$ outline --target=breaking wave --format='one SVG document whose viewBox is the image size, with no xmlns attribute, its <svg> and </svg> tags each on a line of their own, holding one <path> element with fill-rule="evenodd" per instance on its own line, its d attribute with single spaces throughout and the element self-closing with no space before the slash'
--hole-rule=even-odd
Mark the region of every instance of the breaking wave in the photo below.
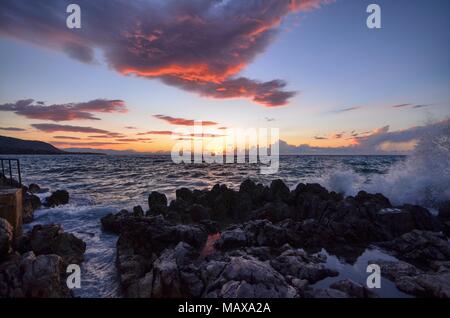
<svg viewBox="0 0 450 318">
<path fill-rule="evenodd" d="M 441 202 L 450 200 L 450 123 L 441 130 L 422 136 L 419 141 L 413 152 L 405 161 L 396 163 L 390 167 L 386 173 L 367 176 L 360 175 L 351 169 L 334 169 L 326 174 L 317 181 L 330 189 L 350 195 L 356 194 L 359 190 L 363 190 L 374 193 L 378 192 L 386 196 L 395 204 L 402 204 L 406 203 L 417 204 L 433 208 L 438 206 Z"/>
</svg>

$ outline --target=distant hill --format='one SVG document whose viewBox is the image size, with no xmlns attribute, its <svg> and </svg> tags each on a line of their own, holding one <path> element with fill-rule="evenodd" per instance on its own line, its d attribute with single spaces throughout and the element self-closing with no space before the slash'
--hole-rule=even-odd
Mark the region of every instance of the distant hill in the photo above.
<svg viewBox="0 0 450 318">
<path fill-rule="evenodd" d="M 36 141 L 24 140 L 16 138 L 0 136 L 0 154 L 66 154 L 66 152 L 59 149 L 48 143 L 40 141 Z"/>
</svg>

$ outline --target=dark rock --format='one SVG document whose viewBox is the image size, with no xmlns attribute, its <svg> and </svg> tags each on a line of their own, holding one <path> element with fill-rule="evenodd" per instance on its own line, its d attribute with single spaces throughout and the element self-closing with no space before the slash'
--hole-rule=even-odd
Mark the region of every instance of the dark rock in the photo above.
<svg viewBox="0 0 450 318">
<path fill-rule="evenodd" d="M 269 199 L 273 201 L 286 201 L 288 200 L 290 195 L 290 191 L 288 187 L 286 186 L 282 180 L 278 179 L 273 181 L 272 181 L 269 188 Z"/>
<path fill-rule="evenodd" d="M 285 276 L 289 275 L 299 279 L 306 279 L 311 285 L 327 277 L 337 276 L 339 272 L 327 268 L 322 264 L 320 259 L 308 256 L 306 252 L 300 249 L 290 249 L 282 253 L 270 262 L 273 268 Z"/>
<path fill-rule="evenodd" d="M 355 200 L 360 204 L 362 205 L 367 204 L 371 204 L 375 205 L 378 209 L 386 208 L 390 208 L 392 206 L 388 198 L 379 193 L 374 194 L 370 194 L 364 191 L 359 191 L 357 195 L 355 196 Z"/>
<path fill-rule="evenodd" d="M 197 204 L 193 204 L 189 210 L 189 213 L 193 222 L 199 222 L 205 220 L 209 220 L 210 218 L 209 209 L 208 209 L 201 205 Z"/>
<path fill-rule="evenodd" d="M 214 243 L 215 248 L 222 250 L 233 249 L 246 246 L 247 245 L 247 241 L 246 232 L 241 228 L 238 227 L 230 229 L 224 231 L 220 234 L 220 238 L 217 240 L 215 244 Z"/>
<path fill-rule="evenodd" d="M 133 216 L 140 217 L 144 216 L 144 212 L 141 206 L 139 204 L 138 206 L 134 206 L 133 209 Z"/>
<path fill-rule="evenodd" d="M 167 198 L 164 194 L 154 191 L 152 191 L 149 196 L 148 200 L 149 208 L 152 209 L 152 207 L 160 205 L 165 206 L 167 206 Z"/>
<path fill-rule="evenodd" d="M 24 196 L 23 207 L 23 221 L 24 223 L 28 223 L 32 221 L 33 219 L 34 211 L 40 208 L 41 206 L 41 202 L 39 197 L 33 194 L 29 195 L 31 194 L 26 193 Z"/>
<path fill-rule="evenodd" d="M 391 235 L 392 238 L 409 232 L 415 229 L 433 231 L 439 231 L 440 228 L 434 216 L 430 214 L 428 210 L 419 206 L 405 205 L 398 208 L 389 208 L 378 211 L 376 218 L 376 222 Z"/>
<path fill-rule="evenodd" d="M 409 261 L 424 267 L 429 267 L 432 261 L 446 261 L 450 260 L 450 246 L 444 234 L 436 232 L 415 230 L 405 234 L 391 241 L 380 243 L 379 245 L 387 249 L 394 251 L 399 258 Z"/>
<path fill-rule="evenodd" d="M 111 213 L 110 213 L 105 216 L 101 218 L 102 229 L 105 231 L 115 233 L 115 234 L 119 234 L 124 224 L 127 220 L 130 215 L 128 211 L 124 209 L 115 214 Z"/>
<path fill-rule="evenodd" d="M 39 193 L 41 189 L 38 184 L 33 183 L 29 185 L 28 190 L 29 192 L 33 194 L 35 193 Z"/>
<path fill-rule="evenodd" d="M 65 264 L 80 263 L 83 261 L 83 255 L 87 245 L 80 239 L 70 233 L 65 233 L 59 225 L 53 224 L 49 224 L 47 225 L 38 225 L 34 226 L 30 233 L 24 235 L 20 244 L 20 252 L 33 251 L 35 255 L 55 254 L 61 257 Z"/>
<path fill-rule="evenodd" d="M 150 216 L 161 215 L 166 215 L 168 209 L 167 208 L 167 198 L 164 194 L 154 191 L 152 192 L 151 192 L 148 198 L 149 212 L 146 214 Z"/>
<path fill-rule="evenodd" d="M 191 203 L 193 202 L 194 198 L 193 199 L 193 194 L 191 190 L 187 188 L 181 188 L 176 190 L 176 199 L 180 199 L 186 202 Z"/>
<path fill-rule="evenodd" d="M 448 298 L 450 297 L 450 272 L 448 268 L 436 272 L 432 271 L 425 272 L 408 263 L 402 262 L 394 262 L 378 260 L 369 262 L 378 264 L 381 268 L 381 274 L 396 283 L 397 288 L 405 293 L 421 297 Z"/>
<path fill-rule="evenodd" d="M 288 284 L 283 276 L 275 270 L 268 264 L 251 257 L 232 257 L 224 265 L 219 263 L 220 273 L 216 279 L 210 279 L 205 289 L 206 294 L 205 297 L 220 298 L 290 298 L 297 296 L 295 288 Z"/>
<path fill-rule="evenodd" d="M 58 190 L 54 192 L 50 195 L 50 196 L 46 198 L 44 205 L 48 207 L 53 207 L 66 204 L 69 202 L 69 193 L 65 190 Z"/>
<path fill-rule="evenodd" d="M 4 259 L 12 250 L 11 247 L 12 247 L 13 235 L 13 229 L 12 227 L 6 219 L 0 218 L 0 260 Z"/>
<path fill-rule="evenodd" d="M 376 298 L 377 296 L 373 291 L 364 286 L 349 279 L 344 279 L 346 280 L 341 280 L 330 285 L 330 288 L 338 290 L 343 292 L 347 294 L 348 296 L 358 298 Z"/>
<path fill-rule="evenodd" d="M 66 287 L 64 267 L 62 258 L 56 255 L 41 255 L 36 257 L 33 252 L 29 252 L 21 256 L 16 255 L 9 260 L 0 264 L 0 298 L 20 298 L 24 297 L 31 298 L 64 298 L 71 297 L 70 290 Z"/>
</svg>

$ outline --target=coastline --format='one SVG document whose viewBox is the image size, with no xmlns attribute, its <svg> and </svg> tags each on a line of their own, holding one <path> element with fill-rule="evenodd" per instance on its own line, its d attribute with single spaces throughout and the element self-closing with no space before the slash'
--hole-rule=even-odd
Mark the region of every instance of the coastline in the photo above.
<svg viewBox="0 0 450 318">
<path fill-rule="evenodd" d="M 394 206 L 382 194 L 369 194 L 362 191 L 354 197 L 346 197 L 315 184 L 300 184 L 292 191 L 280 180 L 275 180 L 268 187 L 246 179 L 237 191 L 218 184 L 209 190 L 178 188 L 174 199 L 169 203 L 164 193 L 152 192 L 148 199 L 148 210 L 136 205 L 130 212 L 126 210 L 104 215 L 95 226 L 106 235 L 117 237 L 115 253 L 118 276 L 116 297 L 283 297 L 303 297 L 312 298 L 335 297 L 408 297 L 412 296 L 447 297 L 450 254 L 448 240 L 442 232 L 449 229 L 444 206 L 438 217 L 431 215 L 425 208 L 410 205 Z M 33 252 L 38 258 L 49 247 L 37 251 L 29 244 L 47 233 L 59 233 L 54 240 L 65 241 L 69 237 L 70 254 L 83 266 L 83 255 L 91 243 L 87 238 L 87 244 L 80 240 L 57 225 L 33 225 L 23 239 L 11 243 L 16 265 L 24 261 L 19 258 Z M 366 274 L 348 275 L 357 268 L 363 272 L 362 261 L 381 265 L 383 285 L 389 290 L 380 293 L 368 289 L 361 280 Z M 212 267 L 219 275 L 205 276 Z M 411 256 L 404 252 L 412 249 L 418 251 Z M 59 255 L 63 264 L 68 255 Z M 56 204 L 62 211 L 65 205 Z M 427 284 L 431 279 L 436 285 Z M 54 207 L 51 213 L 57 213 Z"/>
</svg>

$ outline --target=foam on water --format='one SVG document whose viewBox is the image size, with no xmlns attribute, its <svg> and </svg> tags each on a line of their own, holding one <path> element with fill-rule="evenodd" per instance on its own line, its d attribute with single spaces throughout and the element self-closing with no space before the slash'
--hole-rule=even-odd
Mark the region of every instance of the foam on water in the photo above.
<svg viewBox="0 0 450 318">
<path fill-rule="evenodd" d="M 365 190 L 372 193 L 380 192 L 389 198 L 393 204 L 402 204 L 406 203 L 423 205 L 429 207 L 435 207 L 440 203 L 444 201 L 450 200 L 450 128 L 447 127 L 442 130 L 430 135 L 423 136 L 419 141 L 412 155 L 407 157 L 406 161 L 401 161 L 394 164 L 383 174 L 362 175 L 347 167 L 342 167 L 325 172 L 323 176 L 314 180 L 330 189 L 350 195 L 354 195 L 360 190 Z"/>
</svg>

